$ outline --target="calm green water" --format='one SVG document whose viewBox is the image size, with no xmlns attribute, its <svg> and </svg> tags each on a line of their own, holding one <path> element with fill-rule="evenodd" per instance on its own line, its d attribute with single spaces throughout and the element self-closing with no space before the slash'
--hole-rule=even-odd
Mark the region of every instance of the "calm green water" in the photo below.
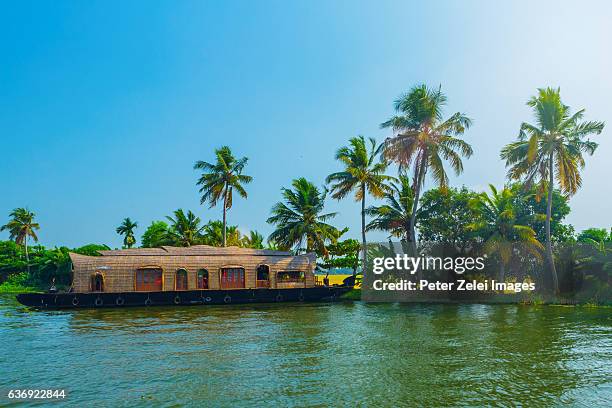
<svg viewBox="0 0 612 408">
<path fill-rule="evenodd" d="M 609 406 L 612 402 L 612 309 L 473 305 L 403 305 L 352 303 L 133 309 L 50 312 L 32 312 L 21 307 L 8 295 L 0 297 L 0 391 L 0 407 L 9 403 L 5 396 L 8 388 L 65 388 L 70 393 L 64 405 L 79 406 L 323 406 L 454 406 L 509 405 L 546 406 L 568 404 L 579 406 Z"/>
</svg>

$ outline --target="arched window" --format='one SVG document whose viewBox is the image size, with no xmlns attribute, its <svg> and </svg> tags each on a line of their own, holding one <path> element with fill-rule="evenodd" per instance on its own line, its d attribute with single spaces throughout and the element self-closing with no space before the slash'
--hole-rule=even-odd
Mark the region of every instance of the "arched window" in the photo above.
<svg viewBox="0 0 612 408">
<path fill-rule="evenodd" d="M 179 269 L 176 271 L 175 280 L 175 290 L 187 290 L 188 288 L 187 271 L 184 269 Z"/>
<path fill-rule="evenodd" d="M 197 273 L 197 288 L 200 289 L 209 289 L 209 274 L 207 270 L 205 269 L 200 269 Z"/>
<path fill-rule="evenodd" d="M 104 278 L 102 274 L 98 272 L 94 274 L 91 277 L 90 287 L 92 292 L 103 292 L 104 290 Z"/>
<path fill-rule="evenodd" d="M 269 288 L 270 286 L 270 270 L 268 265 L 262 264 L 257 267 L 256 286 L 258 288 Z"/>
</svg>

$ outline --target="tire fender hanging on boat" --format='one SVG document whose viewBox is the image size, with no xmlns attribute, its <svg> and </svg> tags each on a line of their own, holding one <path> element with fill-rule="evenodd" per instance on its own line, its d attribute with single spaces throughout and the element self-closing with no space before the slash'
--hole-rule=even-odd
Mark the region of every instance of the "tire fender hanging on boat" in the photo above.
<svg viewBox="0 0 612 408">
<path fill-rule="evenodd" d="M 231 303 L 231 299 L 232 300 L 230 296 L 228 295 L 227 294 L 224 298 L 224 302 L 227 303 Z"/>
<path fill-rule="evenodd" d="M 123 306 L 125 302 L 124 298 L 120 296 L 118 298 L 117 296 L 116 302 L 115 302 L 117 306 Z"/>
<path fill-rule="evenodd" d="M 96 306 L 101 306 L 103 304 L 103 300 L 99 296 L 95 299 L 94 304 Z"/>
</svg>

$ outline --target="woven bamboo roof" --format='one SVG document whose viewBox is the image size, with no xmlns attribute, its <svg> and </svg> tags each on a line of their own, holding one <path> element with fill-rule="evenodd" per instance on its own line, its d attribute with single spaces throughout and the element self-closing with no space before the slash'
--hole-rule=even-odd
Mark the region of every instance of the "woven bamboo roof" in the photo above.
<svg viewBox="0 0 612 408">
<path fill-rule="evenodd" d="M 261 249 L 245 248 L 232 246 L 228 247 L 216 247 L 205 245 L 195 245 L 188 247 L 183 247 L 163 246 L 160 248 L 138 248 L 115 250 L 109 250 L 97 251 L 103 256 L 195 256 L 238 256 L 242 255 L 259 256 L 292 256 L 291 252 Z"/>
</svg>

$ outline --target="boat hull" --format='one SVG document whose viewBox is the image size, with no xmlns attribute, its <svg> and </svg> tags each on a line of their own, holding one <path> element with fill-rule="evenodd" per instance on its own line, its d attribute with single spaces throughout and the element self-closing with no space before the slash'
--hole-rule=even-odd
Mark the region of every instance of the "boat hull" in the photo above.
<svg viewBox="0 0 612 408">
<path fill-rule="evenodd" d="M 344 293 L 350 290 L 350 286 L 337 286 L 329 287 L 319 286 L 310 288 L 280 289 L 246 289 L 212 290 L 171 291 L 149 292 L 120 292 L 82 293 L 29 293 L 17 295 L 17 299 L 21 304 L 38 309 L 68 309 L 91 308 L 108 308 L 154 306 L 222 305 L 233 304 L 322 301 L 331 301 L 336 300 Z"/>
</svg>

